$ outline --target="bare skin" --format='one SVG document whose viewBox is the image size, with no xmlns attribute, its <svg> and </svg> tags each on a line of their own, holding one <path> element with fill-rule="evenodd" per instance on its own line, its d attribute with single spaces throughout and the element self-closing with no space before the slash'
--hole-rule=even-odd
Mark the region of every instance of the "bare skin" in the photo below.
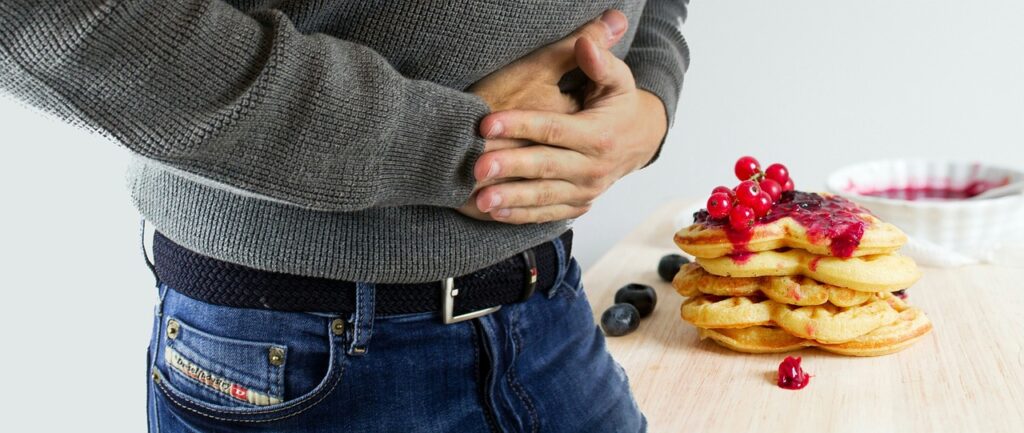
<svg viewBox="0 0 1024 433">
<path fill-rule="evenodd" d="M 661 99 L 649 92 L 637 89 L 629 67 L 609 51 L 625 32 L 628 21 L 620 12 L 611 10 L 560 41 L 540 49 L 481 80 L 470 89 L 491 106 L 493 112 L 480 123 L 480 133 L 486 140 L 484 152 L 475 165 L 476 191 L 459 211 L 471 217 L 516 224 L 545 222 L 578 217 L 589 210 L 592 202 L 620 178 L 644 166 L 653 156 L 667 129 L 667 120 Z M 557 83 L 561 76 L 578 66 L 591 80 L 581 108 L 575 98 L 558 91 Z"/>
</svg>

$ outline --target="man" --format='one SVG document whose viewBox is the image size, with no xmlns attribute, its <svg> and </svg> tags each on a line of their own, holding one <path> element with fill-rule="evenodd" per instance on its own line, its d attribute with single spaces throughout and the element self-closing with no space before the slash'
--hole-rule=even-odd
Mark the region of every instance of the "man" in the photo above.
<svg viewBox="0 0 1024 433">
<path fill-rule="evenodd" d="M 558 1 L 360 1 L 124 0 L 120 1 L 6 0 L 0 6 L 0 86 L 28 102 L 103 133 L 134 151 L 129 184 L 136 208 L 155 227 L 154 256 L 159 295 L 147 368 L 149 431 L 428 431 L 644 431 L 646 423 L 632 398 L 624 374 L 607 353 L 580 285 L 580 269 L 571 256 L 571 221 L 616 180 L 654 160 L 673 114 L 689 54 L 678 29 L 686 13 L 684 0 Z"/>
</svg>

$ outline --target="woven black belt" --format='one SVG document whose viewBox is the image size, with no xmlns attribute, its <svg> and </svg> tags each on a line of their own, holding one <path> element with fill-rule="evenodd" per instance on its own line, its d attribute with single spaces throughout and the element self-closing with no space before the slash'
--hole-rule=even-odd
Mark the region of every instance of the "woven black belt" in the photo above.
<svg viewBox="0 0 1024 433">
<path fill-rule="evenodd" d="M 302 276 L 260 270 L 208 257 L 189 250 L 156 232 L 154 236 L 153 251 L 156 272 L 161 282 L 188 297 L 212 304 L 234 307 L 276 310 L 351 314 L 355 309 L 356 282 Z M 449 281 L 448 295 L 455 288 L 454 309 L 448 316 L 457 316 L 524 300 L 536 291 L 545 291 L 553 285 L 558 273 L 559 259 L 553 242 L 547 242 L 498 263 Z M 444 281 L 410 284 L 375 284 L 375 315 L 389 315 L 444 311 Z M 571 257 L 572 230 L 560 235 L 566 258 Z"/>
</svg>

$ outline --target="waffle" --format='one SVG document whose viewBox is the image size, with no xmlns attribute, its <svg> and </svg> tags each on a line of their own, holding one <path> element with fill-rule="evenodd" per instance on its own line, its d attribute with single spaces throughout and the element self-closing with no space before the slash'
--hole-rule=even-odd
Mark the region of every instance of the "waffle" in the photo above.
<svg viewBox="0 0 1024 433">
<path fill-rule="evenodd" d="M 703 294 L 722 296 L 754 296 L 761 294 L 776 302 L 797 306 L 820 305 L 827 302 L 839 307 L 848 307 L 863 304 L 875 295 L 871 292 L 865 292 L 824 284 L 803 276 L 736 278 L 722 277 L 708 273 L 699 265 L 694 262 L 683 266 L 673 280 L 673 285 L 679 294 L 685 297 L 691 297 Z"/>
<path fill-rule="evenodd" d="M 849 307 L 838 307 L 828 303 L 822 305 L 798 307 L 780 303 L 771 300 L 746 297 L 723 298 L 706 295 L 692 297 L 681 305 L 681 315 L 683 319 L 701 328 L 726 329 L 745 328 L 773 324 L 795 337 L 816 341 L 823 344 L 845 343 L 897 320 L 899 312 L 883 297 L 892 295 L 876 295 L 870 300 L 860 305 Z"/>
<path fill-rule="evenodd" d="M 681 315 L 683 319 L 701 328 L 742 328 L 754 326 L 772 324 L 772 319 L 771 315 L 774 301 L 757 299 L 752 297 L 736 297 L 722 298 L 707 295 L 692 297 L 681 305 Z"/>
<path fill-rule="evenodd" d="M 725 348 L 745 353 L 779 353 L 797 350 L 807 347 L 816 347 L 834 353 L 850 356 L 879 356 L 894 353 L 904 349 L 922 338 L 932 329 L 932 324 L 922 312 L 914 307 L 900 312 L 897 320 L 846 343 L 838 344 L 821 344 L 815 341 L 796 337 L 779 328 L 763 326 L 759 326 L 737 329 L 698 329 L 701 339 L 709 338 Z"/>
<path fill-rule="evenodd" d="M 726 225 L 697 222 L 678 231 L 674 237 L 675 244 L 684 251 L 698 258 L 715 258 L 738 253 L 769 251 L 784 248 L 794 248 L 804 250 L 814 254 L 830 256 L 837 255 L 831 237 L 817 234 L 790 215 L 769 222 L 759 223 L 753 227 L 752 233 L 740 235 Z M 893 225 L 882 221 L 865 210 L 859 208 L 840 197 L 825 193 L 809 195 L 820 197 L 828 203 L 841 203 L 855 210 L 848 215 L 854 215 L 864 223 L 863 233 L 858 240 L 857 245 L 849 251 L 843 250 L 842 256 L 856 257 L 886 254 L 897 251 L 907 240 L 906 234 Z M 820 219 L 828 219 L 831 215 L 824 212 Z M 742 241 L 738 242 L 737 236 L 742 237 Z"/>
<path fill-rule="evenodd" d="M 920 278 L 921 274 L 913 259 L 897 254 L 878 255 L 849 258 L 840 258 L 815 255 L 802 250 L 794 249 L 783 251 L 768 251 L 752 254 L 741 259 L 728 257 L 710 258 L 698 258 L 697 262 L 703 269 L 712 274 L 726 277 L 741 278 L 773 276 L 794 276 L 801 275 L 830 285 L 868 292 L 889 292 L 908 288 Z"/>
<path fill-rule="evenodd" d="M 885 299 L 877 298 L 860 305 L 851 307 L 837 307 L 829 303 L 813 306 L 794 306 L 773 302 L 771 314 L 773 320 L 778 326 L 794 336 L 819 342 L 825 344 L 845 343 L 895 321 L 899 314 Z"/>
</svg>

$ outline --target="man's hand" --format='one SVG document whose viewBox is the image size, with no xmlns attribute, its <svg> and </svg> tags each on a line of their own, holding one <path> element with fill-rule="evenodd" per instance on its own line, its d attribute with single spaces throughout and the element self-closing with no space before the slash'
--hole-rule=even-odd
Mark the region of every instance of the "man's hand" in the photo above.
<svg viewBox="0 0 1024 433">
<path fill-rule="evenodd" d="M 480 131 L 485 138 L 526 140 L 537 144 L 496 149 L 481 156 L 474 167 L 478 184 L 486 185 L 475 194 L 478 210 L 501 222 L 516 223 L 544 222 L 578 217 L 588 211 L 593 200 L 623 176 L 642 167 L 652 158 L 667 130 L 667 121 L 664 106 L 656 95 L 637 89 L 630 70 L 626 64 L 587 36 L 577 40 L 574 46 L 578 65 L 591 80 L 582 111 L 574 114 L 517 109 L 490 114 L 481 122 Z"/>
<path fill-rule="evenodd" d="M 611 10 L 606 12 L 599 18 L 585 24 L 570 35 L 556 42 L 541 48 L 485 77 L 469 88 L 471 92 L 481 97 L 490 107 L 493 112 L 508 110 L 534 110 L 564 114 L 577 113 L 581 107 L 576 97 L 559 91 L 558 83 L 565 74 L 577 68 L 575 49 L 577 39 L 586 38 L 605 48 L 613 46 L 622 38 L 628 25 L 626 17 L 619 11 Z M 486 139 L 485 152 L 524 147 L 530 145 L 529 141 L 516 138 L 499 138 L 496 130 L 490 134 L 482 133 Z M 477 196 L 475 192 L 465 204 L 457 210 L 468 216 L 479 219 L 492 219 L 477 207 Z M 477 191 L 499 180 L 480 181 L 478 176 Z"/>
</svg>

